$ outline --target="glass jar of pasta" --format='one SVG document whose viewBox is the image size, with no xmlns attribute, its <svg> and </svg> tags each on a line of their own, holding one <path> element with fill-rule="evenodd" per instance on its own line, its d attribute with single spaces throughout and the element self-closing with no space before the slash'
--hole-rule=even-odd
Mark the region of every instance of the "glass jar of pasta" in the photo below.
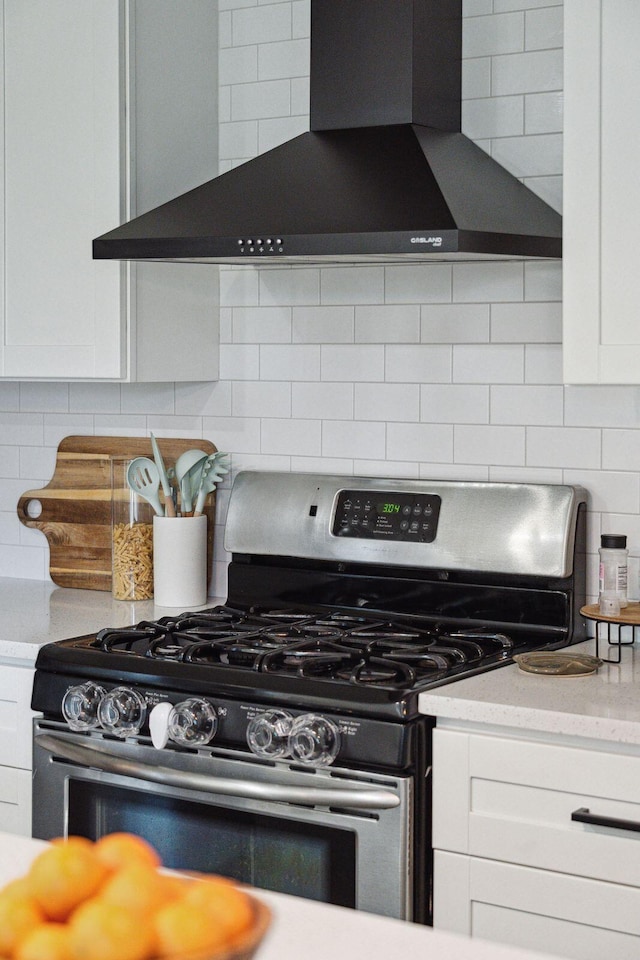
<svg viewBox="0 0 640 960">
<path fill-rule="evenodd" d="M 150 599 L 153 595 L 153 507 L 131 489 L 127 482 L 127 472 L 132 458 L 112 458 L 111 463 L 111 502 L 112 512 L 111 523 L 112 545 L 112 594 L 114 599 L 134 601 Z"/>
</svg>

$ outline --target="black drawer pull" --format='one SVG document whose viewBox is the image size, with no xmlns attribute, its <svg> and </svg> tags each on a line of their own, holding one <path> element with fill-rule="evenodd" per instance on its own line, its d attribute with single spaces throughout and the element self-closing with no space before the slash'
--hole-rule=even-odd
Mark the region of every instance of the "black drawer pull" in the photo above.
<svg viewBox="0 0 640 960">
<path fill-rule="evenodd" d="M 591 814 L 588 808 L 580 808 L 572 812 L 571 816 L 571 820 L 600 826 L 625 830 L 629 831 L 640 832 L 640 822 L 624 819 L 601 816 Z"/>
</svg>

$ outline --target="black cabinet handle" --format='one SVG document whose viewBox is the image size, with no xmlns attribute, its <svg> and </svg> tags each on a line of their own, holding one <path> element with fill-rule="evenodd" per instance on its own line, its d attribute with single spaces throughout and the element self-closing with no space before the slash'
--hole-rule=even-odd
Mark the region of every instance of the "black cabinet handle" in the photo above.
<svg viewBox="0 0 640 960">
<path fill-rule="evenodd" d="M 591 814 L 588 808 L 580 808 L 572 812 L 571 816 L 571 820 L 594 825 L 625 830 L 629 831 L 640 832 L 640 822 L 618 818 L 608 817 Z"/>
</svg>

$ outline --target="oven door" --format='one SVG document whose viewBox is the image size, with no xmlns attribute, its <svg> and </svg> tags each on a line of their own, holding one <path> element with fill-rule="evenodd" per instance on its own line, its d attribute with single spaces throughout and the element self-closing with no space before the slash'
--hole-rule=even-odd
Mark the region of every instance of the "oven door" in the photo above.
<svg viewBox="0 0 640 960">
<path fill-rule="evenodd" d="M 75 734 L 59 723 L 36 719 L 34 741 L 33 836 L 45 839 L 77 833 L 94 839 L 113 831 L 129 831 L 143 836 L 158 849 L 166 867 L 220 873 L 255 886 L 404 919 L 412 919 L 413 888 L 411 879 L 414 792 L 412 777 L 392 777 L 341 769 L 305 770 L 282 761 L 271 763 L 237 751 L 206 748 L 195 751 L 155 750 L 147 738 L 120 741 L 97 734 Z"/>
</svg>

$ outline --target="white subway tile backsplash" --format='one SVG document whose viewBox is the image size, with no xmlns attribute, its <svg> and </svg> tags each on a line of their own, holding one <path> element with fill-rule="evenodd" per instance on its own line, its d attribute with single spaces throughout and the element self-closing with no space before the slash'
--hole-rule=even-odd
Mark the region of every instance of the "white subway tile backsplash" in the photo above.
<svg viewBox="0 0 640 960">
<path fill-rule="evenodd" d="M 469 100 L 463 103 L 462 114 L 462 127 L 466 135 L 473 139 L 479 139 L 489 137 L 504 137 L 521 136 L 524 131 L 524 97 L 515 97 L 490 98 Z"/>
<path fill-rule="evenodd" d="M 568 385 L 565 388 L 565 423 L 570 426 L 633 427 L 640 427 L 640 386 L 608 386 L 604 385 L 592 386 Z"/>
<path fill-rule="evenodd" d="M 345 381 L 350 382 L 365 381 L 381 381 L 385 379 L 385 347 L 381 345 L 354 345 L 350 344 L 338 345 L 321 345 L 321 379 L 327 381 Z"/>
<path fill-rule="evenodd" d="M 548 93 L 538 94 L 529 94 L 524 97 L 524 134 L 537 134 L 560 133 L 563 128 L 563 108 L 564 100 L 562 91 L 553 91 Z"/>
<path fill-rule="evenodd" d="M 545 50 L 532 52 L 497 56 L 492 59 L 492 95 L 499 96 L 534 93 L 562 89 L 562 67 L 563 63 L 562 50 Z"/>
<path fill-rule="evenodd" d="M 634 562 L 640 554 L 640 388 L 562 386 L 560 331 L 562 278 L 561 261 L 437 263 L 221 268 L 221 379 L 213 383 L 155 384 L 0 382 L 0 575 L 47 579 L 48 549 L 42 535 L 19 524 L 14 507 L 23 489 L 44 484 L 52 472 L 58 441 L 69 434 L 182 436 L 209 440 L 232 455 L 232 473 L 218 490 L 213 589 L 225 596 L 228 554 L 224 546 L 224 524 L 232 477 L 241 469 L 293 470 L 449 479 L 581 483 L 591 492 L 588 556 L 590 585 L 597 590 L 596 553 L 600 528 L 628 534 Z M 562 0 L 464 0 L 463 130 L 559 211 L 562 203 Z M 219 167 L 222 172 L 308 129 L 310 0 L 220 0 L 219 119 Z"/>
<path fill-rule="evenodd" d="M 444 263 L 427 263 L 416 265 L 389 265 L 384 268 L 385 278 L 385 286 L 384 299 L 386 303 L 432 303 L 449 302 L 451 298 L 451 265 Z"/>
<path fill-rule="evenodd" d="M 613 511 L 619 513 L 638 513 L 640 506 L 640 476 L 636 473 L 629 473 L 606 470 L 581 470 L 565 469 L 564 474 L 564 482 L 571 484 L 582 486 L 589 492 L 589 510 L 594 511 Z"/>
<path fill-rule="evenodd" d="M 495 159 L 518 178 L 533 177 L 539 177 L 559 174 L 562 169 L 562 138 L 560 134 L 546 134 L 520 138 L 506 137 L 495 141 L 492 154 Z"/>
<path fill-rule="evenodd" d="M 354 306 L 307 306 L 293 308 L 293 341 L 297 343 L 349 343 L 354 341 Z"/>
<path fill-rule="evenodd" d="M 492 424 L 514 424 L 561 425 L 563 421 L 563 388 L 559 386 L 537 386 L 527 385 L 509 386 L 493 385 L 490 389 L 490 418 Z"/>
<path fill-rule="evenodd" d="M 453 381 L 457 383 L 522 383 L 524 378 L 524 347 L 518 344 L 460 345 L 453 346 Z"/>
<path fill-rule="evenodd" d="M 525 13 L 525 50 L 532 50 L 562 48 L 563 44 L 563 10 L 561 6 L 552 6 L 530 10 Z"/>
<path fill-rule="evenodd" d="M 463 58 L 474 58 L 519 52 L 524 49 L 525 25 L 524 12 L 514 12 L 501 15 L 474 17 L 469 18 L 464 22 L 462 53 Z"/>
<path fill-rule="evenodd" d="M 321 282 L 321 300 L 323 304 L 345 304 L 376 303 L 382 301 L 384 297 L 384 268 L 380 266 L 355 266 L 349 267 L 322 268 L 320 272 Z"/>
<path fill-rule="evenodd" d="M 436 423 L 440 422 L 449 423 L 489 423 L 489 386 L 485 385 L 431 384 L 421 385 L 421 412 L 420 417 L 421 421 Z"/>
<path fill-rule="evenodd" d="M 225 123 L 221 123 L 219 127 L 219 156 L 221 160 L 252 157 L 258 153 L 258 120 L 247 120 Z"/>
<path fill-rule="evenodd" d="M 377 305 L 355 306 L 355 342 L 370 343 L 411 343 L 420 341 L 420 305 Z"/>
<path fill-rule="evenodd" d="M 464 463 L 517 466 L 525 464 L 525 428 L 517 426 L 471 425 L 459 424 L 454 427 L 454 460 Z"/>
<path fill-rule="evenodd" d="M 320 279 L 318 270 L 305 268 L 278 268 L 274 269 L 261 269 L 254 272 L 259 276 L 260 306 L 307 305 L 312 305 L 320 303 Z"/>
<path fill-rule="evenodd" d="M 232 22 L 232 39 L 234 46 L 241 46 L 249 44 L 262 44 L 291 39 L 291 8 L 289 3 L 270 3 L 262 6 L 234 10 Z"/>
<path fill-rule="evenodd" d="M 429 304 L 421 306 L 421 341 L 435 343 L 489 342 L 490 336 L 490 305 L 485 303 L 462 304 L 453 303 L 444 305 L 433 305 Z"/>
<path fill-rule="evenodd" d="M 237 381 L 232 386 L 232 415 L 243 417 L 262 417 L 267 410 L 270 416 L 276 418 L 290 417 L 292 412 L 291 405 L 291 395 L 292 385 L 287 382 L 271 382 L 267 381 L 255 382 Z"/>
<path fill-rule="evenodd" d="M 456 263 L 453 267 L 453 301 L 458 302 L 481 302 L 520 301 L 523 297 L 523 264 L 516 262 L 483 262 L 479 263 Z"/>
<path fill-rule="evenodd" d="M 299 418 L 320 419 L 324 420 L 331 419 L 343 420 L 354 418 L 354 384 L 345 382 L 308 382 L 291 383 L 292 393 L 291 408 L 292 416 Z"/>
<path fill-rule="evenodd" d="M 322 422 L 314 420 L 272 419 L 262 418 L 262 432 L 261 451 L 266 454 L 320 456 L 322 443 Z"/>
<path fill-rule="evenodd" d="M 286 306 L 237 307 L 233 309 L 232 320 L 232 334 L 234 343 L 287 343 L 292 341 L 292 312 L 290 307 Z"/>
<path fill-rule="evenodd" d="M 445 424 L 429 424 L 397 423 L 387 428 L 386 454 L 388 459 L 399 461 L 408 461 L 449 463 L 453 462 L 453 426 Z"/>
<path fill-rule="evenodd" d="M 305 380 L 316 381 L 320 379 L 320 371 L 321 349 L 319 345 L 271 345 L 267 344 L 260 347 L 260 377 L 264 380 L 273 380 L 294 381 Z"/>
<path fill-rule="evenodd" d="M 534 383 L 551 384 L 562 382 L 562 359 L 561 346 L 554 344 L 527 344 L 524 349 L 525 363 L 525 383 Z"/>
<path fill-rule="evenodd" d="M 280 145 L 307 131 L 308 125 L 305 117 L 295 116 L 281 118 L 263 119 L 258 122 L 258 153 L 263 153 Z"/>
<path fill-rule="evenodd" d="M 576 468 L 595 469 L 601 466 L 602 432 L 597 429 L 542 426 L 531 426 L 526 428 L 527 457 L 526 464 L 536 466 L 555 466 L 565 468 Z"/>
<path fill-rule="evenodd" d="M 562 339 L 562 327 L 561 306 L 558 302 L 546 301 L 541 302 L 509 303 L 496 303 L 491 306 L 491 342 L 511 342 L 526 343 L 531 342 L 560 343 Z"/>
<path fill-rule="evenodd" d="M 432 382 L 439 383 L 451 381 L 451 347 L 447 345 L 400 345 L 390 344 L 385 347 L 385 380 L 392 382 L 416 382 L 421 383 Z"/>
<path fill-rule="evenodd" d="M 260 454 L 260 418 L 254 418 L 205 416 L 202 421 L 203 425 L 204 436 L 209 439 L 221 450 L 231 452 L 233 456 L 234 469 L 240 466 L 236 455 L 251 453 L 252 454 Z"/>
<path fill-rule="evenodd" d="M 355 420 L 367 420 L 406 421 L 418 421 L 420 417 L 420 389 L 418 384 L 366 383 L 356 383 L 355 388 Z"/>
<path fill-rule="evenodd" d="M 221 344 L 219 364 L 221 380 L 236 380 L 240 379 L 251 380 L 259 379 L 260 373 L 260 349 L 259 345 L 229 344 Z"/>
<path fill-rule="evenodd" d="M 267 82 L 240 84 L 232 86 L 231 101 L 231 121 L 238 121 L 286 116 L 290 113 L 290 83 L 286 80 L 276 80 Z"/>
<path fill-rule="evenodd" d="M 264 43 L 259 46 L 257 79 L 261 81 L 297 77 L 307 75 L 309 71 L 309 43 L 304 39 L 293 39 L 281 42 Z"/>
<path fill-rule="evenodd" d="M 375 458 L 384 461 L 385 453 L 386 424 L 378 422 L 368 422 L 328 420 L 322 423 L 322 455 L 332 458 L 355 458 L 364 459 Z M 381 470 L 385 469 L 382 463 Z"/>
</svg>

